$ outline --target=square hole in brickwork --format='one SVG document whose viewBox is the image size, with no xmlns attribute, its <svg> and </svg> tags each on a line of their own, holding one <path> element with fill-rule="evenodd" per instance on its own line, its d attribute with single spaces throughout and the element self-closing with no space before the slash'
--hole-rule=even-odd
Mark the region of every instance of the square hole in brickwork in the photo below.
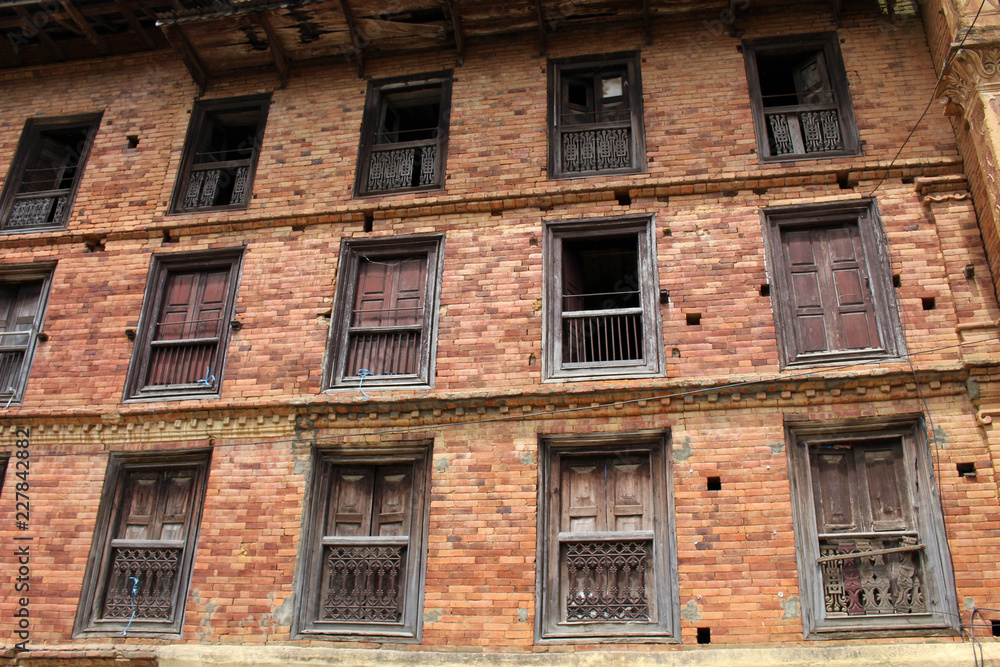
<svg viewBox="0 0 1000 667">
<path fill-rule="evenodd" d="M 374 218 L 372 213 L 365 212 L 364 215 L 363 232 L 369 232 L 373 231 L 373 226 Z"/>
<path fill-rule="evenodd" d="M 898 289 L 901 285 L 901 279 L 899 274 L 894 274 L 892 278 L 893 286 Z"/>
<path fill-rule="evenodd" d="M 770 288 L 769 284 L 762 284 L 759 289 L 759 293 L 761 297 L 770 297 Z"/>
<path fill-rule="evenodd" d="M 630 192 L 626 189 L 621 189 L 619 190 L 615 190 L 614 193 L 617 203 L 621 206 L 631 206 L 631 201 Z"/>
<path fill-rule="evenodd" d="M 137 149 L 139 142 L 139 137 L 136 135 L 129 135 L 126 137 L 127 141 L 127 149 L 132 150 Z"/>
<path fill-rule="evenodd" d="M 992 620 L 991 623 L 992 632 L 992 636 L 996 637 L 1000 637 L 1000 620 Z"/>
<path fill-rule="evenodd" d="M 923 310 L 927 311 L 935 309 L 936 305 L 936 301 L 934 297 L 925 297 L 921 299 L 922 303 Z"/>
<path fill-rule="evenodd" d="M 686 313 L 686 321 L 687 325 L 691 326 L 700 325 L 701 315 L 700 313 Z"/>
<path fill-rule="evenodd" d="M 697 644 L 711 644 L 711 632 L 710 628 L 704 627 L 698 627 L 697 630 Z"/>
<path fill-rule="evenodd" d="M 711 476 L 707 478 L 707 485 L 706 487 L 708 491 L 721 491 L 721 478 L 716 476 Z"/>
<path fill-rule="evenodd" d="M 974 478 L 977 476 L 975 463 L 971 462 L 966 463 L 957 463 L 957 471 L 959 476 L 967 478 Z"/>
<path fill-rule="evenodd" d="M 975 266 L 970 264 L 964 267 L 963 273 L 966 278 L 972 280 L 975 276 Z"/>
</svg>

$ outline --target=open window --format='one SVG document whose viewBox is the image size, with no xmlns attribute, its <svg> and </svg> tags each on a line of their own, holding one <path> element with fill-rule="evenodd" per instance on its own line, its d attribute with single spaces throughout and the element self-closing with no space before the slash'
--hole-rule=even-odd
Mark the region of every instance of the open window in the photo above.
<svg viewBox="0 0 1000 667">
<path fill-rule="evenodd" d="M 788 423 L 789 456 L 803 618 L 806 636 L 874 630 L 955 633 L 958 623 L 955 589 L 922 421 L 903 420 L 857 424 L 810 422 Z"/>
<path fill-rule="evenodd" d="M 67 223 L 88 155 L 102 114 L 86 114 L 72 117 L 28 120 L 26 124 L 0 199 L 0 228 L 3 232 L 38 231 L 64 228 Z"/>
<path fill-rule="evenodd" d="M 129 453 L 111 455 L 74 633 L 119 636 L 125 631 L 138 635 L 180 635 L 208 473 L 208 453 L 152 454 L 147 452 L 141 455 Z"/>
<path fill-rule="evenodd" d="M 342 243 L 340 269 L 328 355 L 329 363 L 327 387 L 355 387 L 428 385 L 432 382 L 436 342 L 437 308 L 443 257 L 441 236 L 416 237 L 370 240 L 349 240 Z"/>
<path fill-rule="evenodd" d="M 173 198 L 172 212 L 235 208 L 245 208 L 249 205 L 254 174 L 262 143 L 263 134 L 270 100 L 269 96 L 250 97 L 196 102 L 192 114 L 180 170 Z"/>
<path fill-rule="evenodd" d="M 346 455 L 332 451 L 315 452 L 313 484 L 302 547 L 295 634 L 310 635 L 362 635 L 419 641 L 426 545 L 429 443 L 389 449 L 385 448 Z"/>
<path fill-rule="evenodd" d="M 624 377 L 659 373 L 663 370 L 652 223 L 647 217 L 546 224 L 546 279 L 547 317 L 545 349 L 547 379 L 604 376 Z"/>
<path fill-rule="evenodd" d="M 161 254 L 153 257 L 139 328 L 135 340 L 125 399 L 157 399 L 217 396 L 220 391 L 231 328 L 242 249 L 218 251 Z"/>
<path fill-rule="evenodd" d="M 596 60 L 592 58 L 552 61 L 549 65 L 551 95 L 550 108 L 550 174 L 553 178 L 640 172 L 645 170 L 645 152 L 638 56 L 634 54 L 620 54 Z"/>
<path fill-rule="evenodd" d="M 782 364 L 788 366 L 824 363 L 856 359 L 899 356 L 904 346 L 882 229 L 873 200 L 853 200 L 817 205 L 763 208 L 771 282 L 775 287 L 771 294 Z"/>
<path fill-rule="evenodd" d="M 356 186 L 358 196 L 441 188 L 444 182 L 444 168 L 446 160 L 451 88 L 451 74 L 439 73 L 418 78 L 384 80 L 370 83 L 363 122 Z"/>
<path fill-rule="evenodd" d="M 0 401 L 4 406 L 19 405 L 24 392 L 42 324 L 51 280 L 52 264 L 34 266 L 6 268 L 0 272 Z"/>
<path fill-rule="evenodd" d="M 676 641 L 679 630 L 677 620 L 676 562 L 672 512 L 672 481 L 664 431 L 582 436 L 543 436 L 540 453 L 539 514 L 538 639 L 545 640 L 628 637 Z"/>
<path fill-rule="evenodd" d="M 747 41 L 743 44 L 759 154 L 762 161 L 776 161 L 856 155 L 859 151 L 856 125 L 836 33 L 776 39 Z"/>
</svg>

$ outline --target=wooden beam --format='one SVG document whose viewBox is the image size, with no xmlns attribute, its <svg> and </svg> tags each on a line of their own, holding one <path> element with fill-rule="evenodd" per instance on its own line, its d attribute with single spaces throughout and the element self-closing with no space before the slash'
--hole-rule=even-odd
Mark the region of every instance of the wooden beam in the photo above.
<svg viewBox="0 0 1000 667">
<path fill-rule="evenodd" d="M 281 89 L 286 88 L 290 67 L 290 63 L 276 32 L 267 14 L 263 12 L 255 15 L 255 18 L 262 27 L 268 39 L 268 44 L 274 60 L 275 66 L 278 72 Z"/>
<path fill-rule="evenodd" d="M 831 9 L 833 13 L 834 21 L 836 27 L 841 27 L 842 0 L 830 0 Z"/>
<path fill-rule="evenodd" d="M 894 0 L 886 0 L 887 12 L 891 23 L 895 25 L 897 20 L 895 11 L 896 1 Z"/>
<path fill-rule="evenodd" d="M 346 20 L 358 62 L 358 75 L 360 79 L 364 74 L 364 54 L 363 47 L 354 17 L 353 13 L 348 3 L 348 0 L 340 0 L 342 9 Z"/>
<path fill-rule="evenodd" d="M 125 18 L 132 30 L 138 34 L 146 45 L 149 50 L 155 50 L 156 46 L 152 38 L 139 22 L 138 19 L 126 0 L 115 0 L 119 11 Z"/>
<path fill-rule="evenodd" d="M 208 84 L 207 72 L 204 66 L 182 31 L 179 25 L 167 25 L 162 27 L 168 40 L 181 58 L 199 89 L 198 96 L 202 96 Z"/>
<path fill-rule="evenodd" d="M 736 6 L 737 0 L 729 0 L 728 14 L 729 30 L 730 36 L 735 38 L 737 36 L 736 25 L 736 16 L 737 8 Z"/>
<path fill-rule="evenodd" d="M 0 35 L 0 53 L 2 53 L 4 57 L 18 67 L 23 66 L 23 61 L 5 36 Z"/>
<path fill-rule="evenodd" d="M 545 33 L 544 16 L 541 4 L 541 0 L 535 0 L 535 5 L 537 17 L 539 34 L 539 57 L 545 57 L 547 52 L 546 37 Z"/>
<path fill-rule="evenodd" d="M 15 6 L 14 10 L 21 19 L 28 33 L 34 35 L 38 36 L 39 40 L 50 50 L 57 60 L 62 61 L 66 60 L 66 56 L 47 34 L 44 29 L 43 25 L 36 26 L 28 13 L 23 6 Z"/>
<path fill-rule="evenodd" d="M 644 35 L 646 45 L 652 45 L 651 22 L 649 0 L 642 0 L 642 14 Z"/>
<path fill-rule="evenodd" d="M 455 8 L 453 0 L 445 0 L 445 4 L 452 21 L 456 48 L 458 55 L 458 65 L 462 65 L 464 60 L 464 34 L 462 29 L 460 17 Z"/>
<path fill-rule="evenodd" d="M 98 50 L 104 56 L 110 55 L 110 50 L 107 44 L 93 29 L 87 21 L 74 5 L 71 0 L 62 0 L 61 4 L 65 12 L 70 15 L 74 23 L 78 26 L 85 36 Z"/>
</svg>

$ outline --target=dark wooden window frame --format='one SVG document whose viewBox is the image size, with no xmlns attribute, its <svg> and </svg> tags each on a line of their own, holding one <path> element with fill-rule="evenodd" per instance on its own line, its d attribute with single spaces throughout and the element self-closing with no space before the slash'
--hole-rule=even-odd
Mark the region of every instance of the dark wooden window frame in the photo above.
<svg viewBox="0 0 1000 667">
<path fill-rule="evenodd" d="M 548 111 L 549 159 L 548 170 L 550 179 L 563 179 L 622 174 L 645 173 L 647 169 L 645 142 L 639 52 L 626 52 L 552 60 L 548 64 Z M 625 86 L 629 89 L 625 95 L 629 100 L 630 123 L 616 122 L 612 126 L 628 127 L 630 131 L 630 142 L 631 164 L 627 167 L 571 171 L 563 169 L 563 147 L 562 135 L 566 130 L 560 120 L 563 104 L 563 78 L 571 74 L 596 74 L 603 70 L 616 68 L 625 70 Z M 596 122 L 592 124 L 565 127 L 582 131 L 606 129 L 607 123 Z"/>
<path fill-rule="evenodd" d="M 447 154 L 449 138 L 452 74 L 449 70 L 413 76 L 388 78 L 369 82 L 367 92 L 360 139 L 354 192 L 356 197 L 365 197 L 391 195 L 407 192 L 438 190 L 445 188 Z M 376 150 L 379 127 L 386 109 L 386 95 L 435 86 L 440 88 L 440 106 L 434 163 L 436 174 L 434 182 L 423 185 L 375 190 L 369 188 L 368 180 L 373 154 Z M 428 141 L 391 143 L 401 149 L 418 147 Z"/>
<path fill-rule="evenodd" d="M 194 213 L 224 210 L 238 210 L 248 208 L 253 197 L 252 193 L 259 156 L 262 148 L 265 127 L 272 96 L 268 94 L 211 100 L 201 100 L 194 103 L 187 132 L 181 161 L 169 210 L 170 214 Z M 195 153 L 207 127 L 208 115 L 212 113 L 254 109 L 259 109 L 259 115 L 253 149 L 247 165 L 248 171 L 243 202 L 212 206 L 184 206 L 190 180 L 195 166 Z"/>
<path fill-rule="evenodd" d="M 368 239 L 344 239 L 341 244 L 337 286 L 327 350 L 326 369 L 323 385 L 327 389 L 383 387 L 403 387 L 430 388 L 434 382 L 439 305 L 444 256 L 444 234 Z M 427 261 L 423 316 L 417 373 L 410 375 L 370 376 L 363 379 L 357 376 L 344 377 L 351 315 L 357 287 L 360 261 L 366 259 L 392 258 L 410 254 L 427 256 Z"/>
<path fill-rule="evenodd" d="M 905 340 L 900 322 L 886 239 L 875 201 L 871 199 L 859 199 L 850 201 L 762 208 L 761 212 L 769 281 L 775 287 L 770 291 L 775 322 L 781 367 L 807 366 L 856 360 L 898 357 L 905 353 Z M 782 230 L 803 229 L 839 223 L 857 225 L 863 249 L 864 268 L 871 295 L 881 347 L 856 350 L 834 350 L 818 353 L 802 353 L 798 351 L 790 297 L 791 292 L 781 239 Z"/>
<path fill-rule="evenodd" d="M 304 526 L 299 551 L 295 596 L 297 602 L 291 632 L 292 638 L 383 638 L 402 643 L 417 643 L 421 642 L 429 519 L 430 463 L 433 442 L 420 440 L 379 447 L 314 448 L 311 462 L 311 477 L 304 506 Z M 332 472 L 337 466 L 382 465 L 402 465 L 413 465 L 413 505 L 410 515 L 410 529 L 406 544 L 405 587 L 403 591 L 402 617 L 399 623 L 385 622 L 338 622 L 317 620 L 322 586 L 324 527 L 328 508 Z"/>
<path fill-rule="evenodd" d="M 91 113 L 60 117 L 27 119 L 0 197 L 0 234 L 29 233 L 65 229 L 71 216 L 75 199 L 96 133 L 99 127 L 102 113 Z M 62 206 L 61 221 L 43 225 L 33 225 L 21 227 L 8 228 L 8 222 L 18 196 L 21 182 L 30 161 L 34 158 L 42 140 L 42 133 L 46 132 L 79 129 L 86 131 L 86 140 L 80 148 L 78 163 L 71 185 L 63 194 L 66 198 Z"/>
<path fill-rule="evenodd" d="M 232 331 L 232 318 L 235 308 L 244 247 L 227 249 L 161 254 L 153 255 L 150 265 L 142 308 L 124 392 L 123 401 L 130 402 L 203 398 L 217 398 L 221 392 L 228 346 Z M 226 303 L 216 350 L 209 374 L 215 376 L 215 383 L 202 385 L 197 383 L 169 385 L 143 386 L 147 375 L 156 320 L 162 306 L 168 276 L 173 272 L 210 270 L 227 268 L 229 272 Z"/>
<path fill-rule="evenodd" d="M 186 602 L 190 584 L 210 466 L 211 450 L 186 450 L 175 452 L 120 452 L 110 454 L 90 552 L 73 633 L 73 637 L 88 636 L 120 637 L 128 626 L 127 636 L 179 638 L 183 627 Z M 172 617 L 168 620 L 134 619 L 129 626 L 128 619 L 103 620 L 99 617 L 102 600 L 108 580 L 113 549 L 114 529 L 122 516 L 127 473 L 131 471 L 159 471 L 180 468 L 195 468 L 194 495 L 187 523 L 182 555 L 178 569 L 172 606 Z"/>
<path fill-rule="evenodd" d="M 786 416 L 785 423 L 789 472 L 804 635 L 807 639 L 883 637 L 914 634 L 925 635 L 957 635 L 960 627 L 956 590 L 938 491 L 933 472 L 934 468 L 922 415 L 866 420 L 840 420 L 822 421 Z M 809 448 L 825 445 L 872 443 L 877 441 L 901 443 L 908 486 L 920 542 L 925 576 L 925 597 L 928 613 L 908 615 L 851 616 L 828 618 L 825 609 L 823 579 L 820 565 L 813 483 Z"/>
<path fill-rule="evenodd" d="M 543 378 L 547 381 L 604 378 L 608 377 L 623 378 L 663 375 L 665 368 L 659 300 L 659 284 L 653 216 L 627 216 L 573 221 L 551 221 L 545 223 L 543 243 L 544 262 L 543 275 L 545 307 L 543 311 Z M 635 361 L 593 362 L 564 363 L 562 345 L 562 265 L 563 241 L 593 239 L 634 234 L 638 241 L 637 267 L 642 313 L 644 359 Z"/>
<path fill-rule="evenodd" d="M 749 40 L 743 42 L 743 48 L 759 159 L 761 163 L 830 158 L 859 155 L 861 151 L 856 123 L 837 33 L 829 32 L 786 37 Z M 834 103 L 820 106 L 831 106 L 836 108 L 839 120 L 842 149 L 817 152 L 791 153 L 772 155 L 768 139 L 767 120 L 763 103 L 757 60 L 758 54 L 799 56 L 810 52 L 823 54 L 828 78 L 835 97 Z M 808 104 L 772 108 L 780 111 L 784 108 L 789 114 L 810 109 Z"/>
<path fill-rule="evenodd" d="M 56 265 L 54 261 L 29 265 L 9 266 L 0 267 L 0 283 L 18 282 L 42 280 L 43 283 L 35 318 L 30 331 L 21 366 L 17 389 L 12 394 L 0 393 L 0 402 L 4 407 L 21 405 L 28 380 L 38 342 L 38 336 L 41 331 L 48 303 L 53 271 Z"/>
<path fill-rule="evenodd" d="M 539 434 L 537 559 L 535 643 L 678 643 L 680 639 L 679 601 L 673 490 L 673 470 L 669 430 L 646 430 L 622 433 Z M 563 456 L 628 454 L 641 453 L 650 455 L 650 465 L 653 517 L 652 544 L 655 594 L 651 597 L 651 622 L 575 623 L 559 622 L 559 606 L 561 602 L 558 500 L 560 460 Z"/>
</svg>

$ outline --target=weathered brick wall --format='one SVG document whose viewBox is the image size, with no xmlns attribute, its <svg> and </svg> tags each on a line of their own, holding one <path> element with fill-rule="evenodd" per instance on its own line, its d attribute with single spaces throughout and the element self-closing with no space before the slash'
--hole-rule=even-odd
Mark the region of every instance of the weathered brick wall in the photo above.
<svg viewBox="0 0 1000 667">
<path fill-rule="evenodd" d="M 445 191 L 351 199 L 365 87 L 351 64 L 295 71 L 285 90 L 274 91 L 249 210 L 166 216 L 195 90 L 180 62 L 165 54 L 2 75 L 4 115 L 0 121 L 0 175 L 5 175 L 26 117 L 105 110 L 67 231 L 0 237 L 5 265 L 57 260 L 44 328 L 51 338 L 38 346 L 23 404 L 0 415 L 0 424 L 33 426 L 32 523 L 39 532 L 33 555 L 32 640 L 36 645 L 148 645 L 151 639 L 70 640 L 109 452 L 214 446 L 182 643 L 331 645 L 288 638 L 312 443 L 394 442 L 407 437 L 433 438 L 423 642 L 405 650 L 572 651 L 575 644 L 534 647 L 538 434 L 665 429 L 671 431 L 682 641 L 694 645 L 697 627 L 711 628 L 713 645 L 799 645 L 802 633 L 783 417 L 824 419 L 929 414 L 958 591 L 965 619 L 971 605 L 1000 607 L 1000 533 L 992 426 L 978 426 L 974 413 L 999 392 L 996 344 L 957 345 L 990 337 L 990 326 L 965 335 L 955 327 L 995 323 L 1000 316 L 971 203 L 961 197 L 925 203 L 914 178 L 961 174 L 962 164 L 950 122 L 934 109 L 920 125 L 884 181 L 881 176 L 925 106 L 936 78 L 920 23 L 888 27 L 872 10 L 850 9 L 839 34 L 863 147 L 862 157 L 763 165 L 757 163 L 743 56 L 713 16 L 653 23 L 654 44 L 646 47 L 639 26 L 551 32 L 549 57 L 640 49 L 649 174 L 553 181 L 546 179 L 546 63 L 533 36 L 471 43 L 454 80 Z M 772 303 L 759 292 L 767 280 L 759 207 L 867 197 L 876 187 L 914 374 L 904 361 L 795 374 L 779 371 Z M 655 215 L 657 275 L 670 300 L 660 308 L 668 377 L 542 384 L 542 223 L 623 215 Z M 320 394 L 341 239 L 446 233 L 434 389 Z M 120 404 L 132 346 L 124 332 L 138 323 L 151 254 L 231 247 L 246 245 L 235 317 L 244 324 L 230 342 L 221 399 Z M 793 11 L 754 10 L 737 24 L 746 38 L 834 30 L 826 3 Z M 375 59 L 366 71 L 373 78 L 452 68 L 454 53 Z M 264 73 L 230 78 L 209 88 L 210 99 L 271 91 L 275 76 Z M 14 510 L 9 470 L 0 513 L 0 542 L 11 544 Z M 628 399 L 637 403 L 566 413 L 542 413 Z M 958 477 L 955 465 L 972 461 L 980 471 L 976 479 Z M 9 619 L 17 601 L 3 592 L 0 618 Z M 85 251 L 90 236 L 106 240 L 103 252 Z M 707 476 L 721 477 L 722 491 L 706 491 Z M 139 135 L 139 150 L 127 152 L 125 136 Z M 5 549 L 0 566 L 10 572 L 15 558 Z M 365 213 L 373 215 L 373 232 L 362 232 Z M 970 372 L 978 379 L 978 394 L 965 385 Z M 687 325 L 688 313 L 701 314 L 700 325 Z"/>
</svg>

